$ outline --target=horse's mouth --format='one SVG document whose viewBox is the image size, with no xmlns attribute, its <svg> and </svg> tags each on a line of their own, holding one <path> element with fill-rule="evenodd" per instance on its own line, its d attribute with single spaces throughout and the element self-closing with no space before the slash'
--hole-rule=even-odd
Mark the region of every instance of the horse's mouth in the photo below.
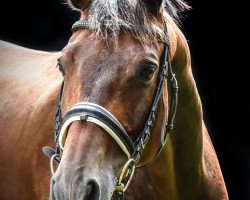
<svg viewBox="0 0 250 200">
<path fill-rule="evenodd" d="M 77 188 L 70 188 L 67 195 L 63 194 L 58 194 L 58 191 L 56 191 L 55 186 L 55 181 L 52 176 L 50 184 L 50 194 L 49 199 L 52 200 L 91 200 L 99 200 L 101 199 L 100 195 L 99 186 L 93 181 L 94 182 L 89 182 L 84 189 L 84 193 L 81 189 L 81 191 L 77 191 Z"/>
<path fill-rule="evenodd" d="M 50 183 L 50 194 L 49 199 L 52 200 L 56 200 L 54 194 L 53 189 L 53 185 L 54 187 L 55 182 L 52 176 Z"/>
</svg>

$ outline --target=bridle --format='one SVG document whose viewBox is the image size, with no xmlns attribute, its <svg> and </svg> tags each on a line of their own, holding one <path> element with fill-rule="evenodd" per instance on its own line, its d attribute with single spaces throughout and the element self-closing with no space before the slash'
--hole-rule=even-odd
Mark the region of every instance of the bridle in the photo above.
<svg viewBox="0 0 250 200">
<path fill-rule="evenodd" d="M 172 71 L 169 55 L 169 50 L 170 44 L 166 24 L 164 24 L 164 34 L 163 38 L 164 48 L 160 62 L 160 72 L 157 90 L 147 119 L 144 127 L 135 141 L 132 141 L 121 124 L 119 122 L 109 111 L 99 105 L 88 102 L 80 102 L 76 104 L 62 117 L 62 113 L 61 104 L 64 85 L 64 80 L 62 83 L 58 98 L 57 110 L 55 116 L 55 121 L 56 125 L 54 134 L 56 147 L 54 150 L 49 147 L 44 147 L 43 151 L 47 156 L 51 157 L 51 168 L 52 174 L 54 174 L 53 161 L 60 162 L 63 151 L 64 144 L 67 136 L 67 132 L 70 125 L 71 124 L 76 121 L 84 121 L 91 122 L 99 126 L 107 132 L 116 142 L 127 156 L 128 160 L 122 170 L 120 176 L 117 180 L 116 190 L 120 199 L 124 198 L 124 192 L 128 187 L 132 179 L 136 167 L 142 167 L 138 165 L 141 155 L 141 154 L 149 139 L 155 122 L 159 102 L 162 101 L 164 109 L 164 114 L 162 122 L 161 135 L 161 145 L 153 159 L 142 166 L 144 166 L 154 160 L 160 153 L 166 142 L 168 133 L 173 129 L 173 122 L 177 107 L 178 87 L 177 81 L 175 75 Z M 170 76 L 171 88 L 171 98 L 167 124 L 166 121 L 166 106 L 164 102 L 164 88 L 166 80 L 168 76 Z M 81 29 L 90 29 L 90 25 L 88 21 L 84 20 L 81 20 L 74 23 L 72 27 L 72 32 Z"/>
</svg>

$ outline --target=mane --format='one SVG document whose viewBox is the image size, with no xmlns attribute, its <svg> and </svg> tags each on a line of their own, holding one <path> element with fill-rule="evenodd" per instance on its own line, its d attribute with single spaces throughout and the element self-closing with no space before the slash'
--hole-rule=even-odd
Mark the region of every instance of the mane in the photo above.
<svg viewBox="0 0 250 200">
<path fill-rule="evenodd" d="M 91 5 L 89 8 L 89 13 L 90 15 L 89 22 L 94 27 L 91 27 L 95 30 L 95 35 L 100 36 L 106 39 L 110 39 L 111 38 L 117 41 L 119 34 L 121 29 L 129 31 L 133 34 L 135 38 L 139 40 L 143 44 L 154 43 L 158 41 L 157 35 L 157 31 L 155 27 L 158 26 L 157 21 L 153 16 L 148 10 L 145 4 L 142 0 L 93 0 Z M 161 11 L 157 17 L 163 18 L 163 13 L 166 12 L 176 21 L 180 21 L 180 13 L 184 11 L 190 7 L 182 0 L 164 0 L 164 5 Z"/>
<path fill-rule="evenodd" d="M 176 22 L 180 22 L 180 21 L 182 17 L 181 13 L 185 11 L 190 9 L 191 8 L 185 1 L 181 0 L 164 0 L 165 6 L 164 5 L 165 9 L 165 10 Z"/>
</svg>

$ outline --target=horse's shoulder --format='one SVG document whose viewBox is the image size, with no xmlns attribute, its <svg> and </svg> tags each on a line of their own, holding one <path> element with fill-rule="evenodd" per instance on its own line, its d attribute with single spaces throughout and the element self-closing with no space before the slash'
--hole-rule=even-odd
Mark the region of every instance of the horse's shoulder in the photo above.
<svg viewBox="0 0 250 200">
<path fill-rule="evenodd" d="M 212 199 L 219 199 L 226 200 L 228 199 L 228 195 L 226 189 L 225 183 L 223 179 L 223 177 L 218 159 L 215 148 L 214 147 L 204 122 L 203 120 L 203 161 L 202 165 L 203 171 L 203 178 L 202 182 L 203 184 L 203 188 L 201 194 L 201 198 L 202 200 L 202 196 L 208 196 Z"/>
</svg>

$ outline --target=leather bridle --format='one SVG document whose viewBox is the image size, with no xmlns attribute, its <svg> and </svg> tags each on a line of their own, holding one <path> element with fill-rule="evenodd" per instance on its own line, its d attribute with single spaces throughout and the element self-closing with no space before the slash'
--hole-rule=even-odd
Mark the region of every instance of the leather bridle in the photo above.
<svg viewBox="0 0 250 200">
<path fill-rule="evenodd" d="M 138 165 L 142 151 L 148 142 L 155 122 L 159 102 L 162 101 L 164 109 L 164 114 L 162 122 L 161 135 L 161 145 L 153 159 L 149 162 L 147 164 L 153 161 L 160 153 L 166 143 L 167 135 L 173 128 L 173 122 L 177 107 L 178 86 L 175 75 L 172 71 L 169 55 L 169 50 L 170 44 L 166 24 L 164 24 L 164 34 L 163 38 L 164 48 L 161 58 L 160 65 L 160 72 L 157 90 L 147 119 L 144 127 L 135 141 L 131 140 L 126 131 L 116 118 L 107 110 L 99 105 L 88 102 L 80 102 L 76 104 L 62 117 L 61 101 L 64 86 L 64 82 L 62 82 L 61 88 L 59 93 L 57 111 L 55 117 L 55 139 L 56 149 L 54 150 L 49 147 L 44 147 L 43 150 L 45 154 L 51 158 L 51 167 L 52 173 L 54 173 L 53 162 L 55 161 L 59 163 L 63 152 L 63 149 L 67 134 L 70 124 L 76 121 L 84 121 L 91 122 L 99 126 L 107 132 L 117 143 L 126 155 L 128 159 L 121 172 L 120 176 L 117 180 L 117 185 L 115 190 L 118 192 L 118 196 L 122 199 L 124 195 L 124 192 L 127 188 L 133 176 L 136 167 L 142 167 Z M 167 124 L 166 121 L 166 106 L 164 102 L 164 88 L 166 80 L 170 75 L 171 91 L 171 98 Z M 72 27 L 72 32 L 81 29 L 87 29 L 91 28 L 87 20 L 79 20 Z M 141 166 L 147 165 L 145 164 Z"/>
</svg>

